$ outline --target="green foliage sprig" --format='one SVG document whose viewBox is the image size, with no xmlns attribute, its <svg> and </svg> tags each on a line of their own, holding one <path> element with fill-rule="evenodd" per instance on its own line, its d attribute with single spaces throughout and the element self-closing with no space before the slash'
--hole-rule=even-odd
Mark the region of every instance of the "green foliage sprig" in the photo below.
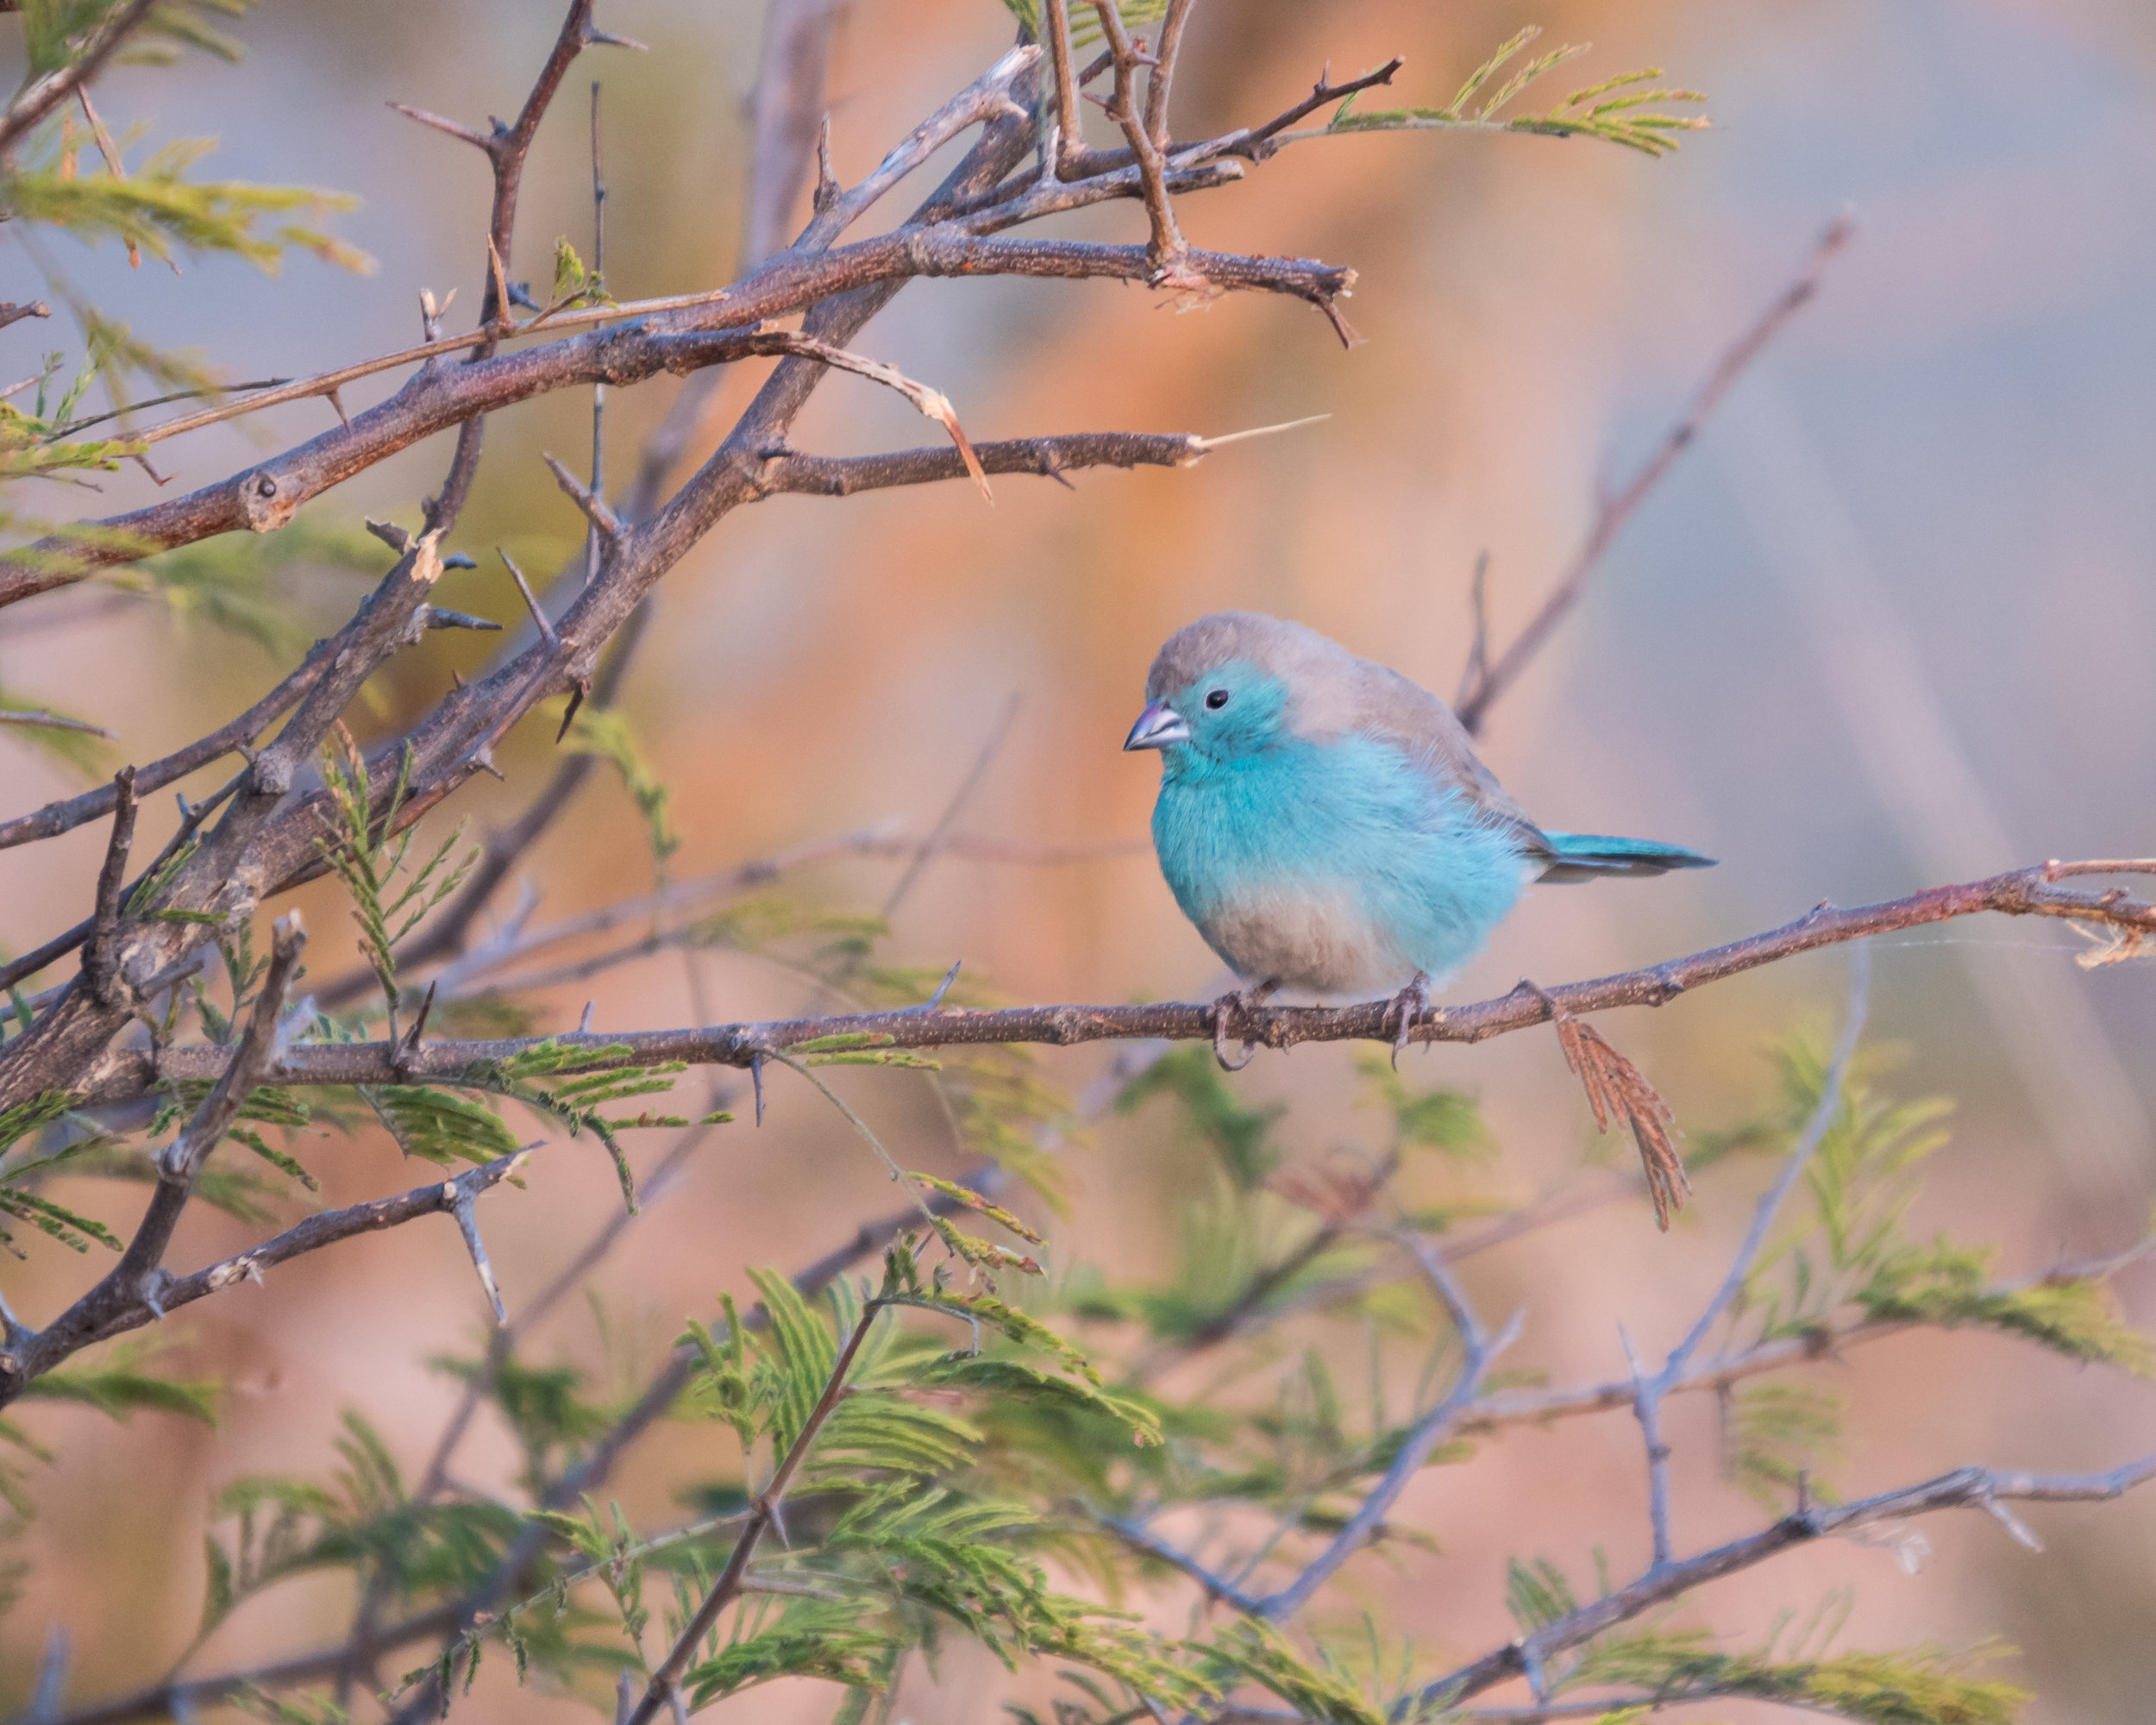
<svg viewBox="0 0 2156 1725">
<path fill-rule="evenodd" d="M 1351 95 L 1324 127 L 1281 135 L 1282 142 L 1347 132 L 1447 129 L 1495 131 L 1565 137 L 1591 136 L 1656 157 L 1675 150 L 1683 132 L 1707 129 L 1711 123 L 1702 116 L 1669 112 L 1660 104 L 1702 103 L 1707 97 L 1695 91 L 1656 85 L 1664 75 L 1658 67 L 1624 72 L 1575 91 L 1545 113 L 1502 116 L 1501 112 L 1555 68 L 1588 52 L 1589 44 L 1570 44 L 1520 62 L 1492 91 L 1489 86 L 1542 34 L 1539 26 L 1528 26 L 1514 35 L 1474 72 L 1447 105 L 1386 110 L 1360 110 Z"/>
</svg>

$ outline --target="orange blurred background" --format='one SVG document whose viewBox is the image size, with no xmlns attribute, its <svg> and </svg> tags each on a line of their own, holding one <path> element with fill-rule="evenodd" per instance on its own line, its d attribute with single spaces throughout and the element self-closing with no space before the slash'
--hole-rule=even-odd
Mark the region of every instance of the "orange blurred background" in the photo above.
<svg viewBox="0 0 2156 1725">
<path fill-rule="evenodd" d="M 1199 9 L 1178 85 L 1178 134 L 1270 116 L 1329 62 L 1338 73 L 1404 52 L 1410 101 L 1442 102 L 1469 68 L 1523 22 L 1589 41 L 1591 78 L 1644 64 L 1708 93 L 1715 128 L 1662 162 L 1589 141 L 1444 135 L 1321 140 L 1184 202 L 1194 242 L 1353 265 L 1353 350 L 1294 302 L 1228 298 L 1185 316 L 1106 283 L 931 280 L 912 286 L 856 345 L 946 391 L 975 440 L 1110 427 L 1211 434 L 1326 415 L 1183 471 L 1009 479 L 826 501 L 780 499 L 726 521 L 667 578 L 624 705 L 673 792 L 682 878 L 893 817 L 932 822 L 1017 694 L 1022 699 L 963 830 L 1028 842 L 1142 839 L 1156 770 L 1120 753 L 1163 637 L 1231 604 L 1306 621 L 1449 693 L 1470 643 L 1469 574 L 1486 550 L 1501 644 L 1724 348 L 1796 271 L 1826 221 L 1853 207 L 1859 235 L 1822 294 L 1622 534 L 1583 607 L 1495 712 L 1484 755 L 1540 819 L 1695 845 L 1723 864 L 1709 875 L 1543 892 L 1452 988 L 1457 999 L 1659 961 L 1780 921 L 2050 857 L 2147 855 L 2156 690 L 2156 27 L 2136 0 L 1815 0 L 1814 4 L 1210 1 Z M 272 281 L 231 263 L 132 273 L 112 251 L 53 255 L 109 310 L 166 343 L 192 345 L 231 376 L 299 375 L 417 339 L 417 292 L 475 297 L 485 189 L 473 154 L 392 113 L 390 99 L 472 121 L 514 110 L 559 19 L 511 0 L 283 0 L 241 27 L 251 59 L 121 71 L 103 88 L 114 123 L 214 134 L 231 178 L 306 181 L 361 194 L 341 231 L 380 268 L 368 279 L 304 260 Z M 326 1469 L 341 1408 L 357 1407 L 416 1472 L 455 1396 L 426 1366 L 480 1333 L 483 1303 L 447 1220 L 348 1243 L 177 1317 L 160 1336 L 170 1364 L 226 1375 L 235 1387 L 215 1432 L 147 1414 L 118 1427 L 83 1409 L 30 1408 L 39 1494 L 25 1601 L 0 1628 L 0 1684 L 18 1697 L 53 1621 L 77 1645 L 78 1704 L 150 1681 L 192 1632 L 212 1490 L 248 1471 Z M 1996 1241 L 2005 1274 L 2116 1249 L 2149 1213 L 2156 993 L 2145 966 L 2083 971 L 2065 932 L 1971 921 L 1877 944 L 1873 1033 L 1906 1045 L 1904 1093 L 1960 1102 L 1954 1145 L 1936 1157 L 1915 1227 Z M 1733 1647 L 1832 1588 L 1855 1588 L 1854 1647 L 2000 1634 L 2040 1724 L 2141 1720 L 2156 1684 L 2156 1499 L 2031 1512 L 2033 1555 L 1982 1516 L 1930 1519 L 1923 1569 L 1865 1546 L 1808 1549 L 1702 1595 L 1694 1610 Z M 573 72 L 529 171 L 514 270 L 541 277 L 555 234 L 589 238 L 586 82 L 604 79 L 608 280 L 626 298 L 722 285 L 734 273 L 760 8 L 606 0 L 601 22 L 649 41 Z M 1363 1562 L 1347 1590 L 1412 1636 L 1433 1672 L 1511 1634 L 1505 1557 L 1545 1551 L 1583 1575 L 1599 1540 L 1620 1572 L 1647 1553 L 1636 1428 L 1618 1414 L 1516 1433 L 1407 1500 L 1437 1552 Z M 647 1371 L 749 1263 L 793 1266 L 893 1195 L 874 1161 L 826 1107 L 780 1075 L 761 1131 L 722 1132 L 593 1279 L 608 1321 Z M 1904 1338 L 1810 1370 L 1852 1401 L 1838 1483 L 1850 1496 L 1967 1463 L 2065 1471 L 2110 1465 L 2155 1446 L 2156 1398 L 1985 1335 Z M 970 973 L 1012 1000 L 1181 997 L 1213 984 L 1149 855 L 1043 869 L 938 861 L 899 916 L 891 952 Z M 1529 1314 L 1510 1364 L 1556 1379 L 1621 1375 L 1616 1322 L 1666 1348 L 1726 1266 L 1764 1173 L 1741 1164 L 1703 1179 L 1688 1223 L 1659 1237 L 1644 1208 L 1605 1211 L 1473 1262 L 1467 1283 L 1487 1314 Z M 252 645 L 105 593 L 47 598 L 0 618 L 0 678 L 106 725 L 146 760 L 224 721 L 284 668 Z M 1745 1119 L 1768 1095 L 1770 1036 L 1839 1013 L 1846 957 L 1811 957 L 1603 1026 L 1696 1130 Z M 1008 42 L 993 0 L 859 0 L 846 16 L 831 85 L 833 148 L 852 179 Z M 444 602 L 513 621 L 517 603 L 492 548 L 552 568 L 582 528 L 538 458 L 583 450 L 589 398 L 564 393 L 503 415 L 454 544 L 482 561 Z M 1526 1198 L 1576 1164 L 1594 1126 L 1551 1036 L 1411 1059 L 1417 1081 L 1479 1096 L 1504 1151 L 1489 1192 Z M 1057 1258 L 1133 1276 L 1160 1264 L 1206 1170 L 1164 1154 L 1151 1116 L 1065 1151 L 1080 1198 Z M 513 1308 L 617 1200 L 597 1149 L 557 1143 L 530 1184 L 489 1200 L 488 1241 Z M 642 889 L 652 878 L 641 827 L 617 786 L 598 776 L 523 870 L 551 918 Z M 0 853 L 0 938 L 20 951 L 83 913 L 103 831 Z M 1256 1063 L 1240 1088 L 1295 1105 L 1288 1132 L 1300 1155 L 1368 1138 L 1347 1050 Z M 329 1583 L 247 1607 L 192 1667 L 204 1672 L 336 1640 L 349 1602 Z M 820 390 L 794 441 L 839 454 L 934 442 L 934 430 L 871 385 L 838 377 Z M 1757 1524 L 1758 1512 L 1714 1473 L 1712 1408 L 1680 1405 L 1677 1541 L 1692 1550 Z M 587 992 L 600 1030 L 687 1022 L 689 987 L 673 953 L 551 1000 L 547 1021 L 574 1024 Z M 718 1440 L 672 1427 L 644 1442 L 611 1488 L 640 1527 L 679 1513 L 672 1494 Z M 182 489 L 323 428 L 320 403 L 163 452 Z M 332 1204 L 403 1189 L 420 1172 L 377 1135 L 304 1151 Z M 385 679 L 370 737 L 414 719 L 485 637 L 432 637 Z M 724 953 L 699 957 L 709 1010 L 723 1019 L 791 1013 L 799 978 Z M 499 823 L 551 765 L 548 734 L 528 724 L 461 812 Z M 328 501 L 412 517 L 448 442 L 407 452 Z M 900 1715 L 991 1717 L 1006 1689 L 989 1662 L 957 1657 Z M 929 1167 L 950 1159 L 902 1079 L 868 1075 L 856 1101 Z M 97 1268 L 35 1245 L 3 1288 L 33 1322 Z M 873 909 L 896 877 L 884 863 L 831 866 L 793 883 L 811 902 Z M 13 812 L 81 787 L 0 737 L 0 808 Z M 630 471 L 673 382 L 613 393 L 610 469 Z M 349 925 L 326 886 L 298 894 L 319 974 L 342 970 Z M 461 1709 L 474 1719 L 570 1717 L 496 1669 Z M 534 1356 L 602 1368 L 592 1312 L 567 1302 Z M 362 591 L 359 576 L 304 574 L 291 593 L 325 631 Z M 830 1690 L 784 1684 L 735 1704 L 743 1717 L 821 1717 Z M 223 1217 L 191 1216 L 174 1261 L 192 1267 L 248 1235 Z M 514 1465 L 506 1435 L 468 1440 L 459 1477 L 498 1485 Z M 2131 1315 L 2156 1318 L 2156 1276 L 2130 1269 L 2119 1285 Z M 1087 213 L 1068 232 L 1130 238 L 1133 207 Z M 132 1197 L 97 1188 L 68 1195 L 121 1226 Z M 1047 1058 L 1075 1089 L 1101 1068 L 1098 1051 Z M 0 295 L 44 291 L 18 252 Z M 736 411 L 763 373 L 743 367 L 719 392 Z M 149 493 L 116 476 L 100 512 Z"/>
</svg>

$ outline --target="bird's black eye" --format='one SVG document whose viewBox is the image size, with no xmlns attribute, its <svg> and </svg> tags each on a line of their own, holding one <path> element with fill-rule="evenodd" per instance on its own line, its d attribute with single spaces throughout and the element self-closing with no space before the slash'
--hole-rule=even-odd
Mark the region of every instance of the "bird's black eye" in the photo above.
<svg viewBox="0 0 2156 1725">
<path fill-rule="evenodd" d="M 1205 705 L 1210 710 L 1219 710 L 1226 705 L 1230 698 L 1229 690 L 1216 688 L 1208 693 L 1205 699 Z"/>
</svg>

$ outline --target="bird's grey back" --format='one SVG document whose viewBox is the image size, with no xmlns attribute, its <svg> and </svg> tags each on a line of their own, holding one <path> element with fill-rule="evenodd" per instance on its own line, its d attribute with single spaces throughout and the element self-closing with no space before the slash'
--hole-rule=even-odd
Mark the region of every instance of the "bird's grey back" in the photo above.
<svg viewBox="0 0 2156 1725">
<path fill-rule="evenodd" d="M 1396 747 L 1435 781 L 1467 793 L 1490 819 L 1517 829 L 1524 848 L 1532 852 L 1545 849 L 1541 833 L 1475 755 L 1467 732 L 1448 704 L 1405 675 L 1357 655 L 1306 625 L 1252 612 L 1226 611 L 1202 617 L 1172 635 L 1154 660 L 1146 683 L 1149 701 L 1191 686 L 1225 662 L 1242 659 L 1281 679 L 1289 691 L 1288 719 L 1297 736 L 1322 742 L 1355 734 L 1369 735 Z"/>
</svg>

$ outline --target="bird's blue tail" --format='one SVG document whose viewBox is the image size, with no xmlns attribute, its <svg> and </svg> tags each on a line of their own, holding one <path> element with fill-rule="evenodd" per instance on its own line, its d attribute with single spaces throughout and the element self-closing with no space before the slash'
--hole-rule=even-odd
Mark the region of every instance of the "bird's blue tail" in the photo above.
<svg viewBox="0 0 2156 1725">
<path fill-rule="evenodd" d="M 1609 876 L 1656 875 L 1675 869 L 1714 866 L 1715 860 L 1674 845 L 1651 841 L 1607 836 L 1550 831 L 1543 835 L 1548 844 L 1548 861 L 1538 880 L 1555 883 L 1574 882 Z"/>
</svg>

